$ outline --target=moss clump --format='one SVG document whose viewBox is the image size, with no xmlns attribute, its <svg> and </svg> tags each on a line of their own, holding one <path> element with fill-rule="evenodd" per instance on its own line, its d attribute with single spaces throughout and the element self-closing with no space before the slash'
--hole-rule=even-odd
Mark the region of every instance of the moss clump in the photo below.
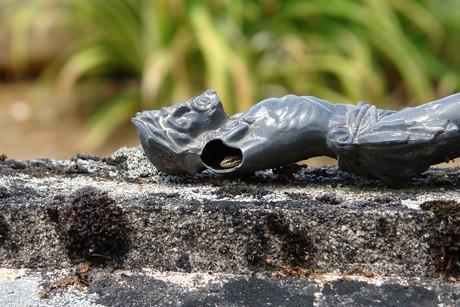
<svg viewBox="0 0 460 307">
<path fill-rule="evenodd" d="M 269 213 L 266 218 L 266 221 L 268 228 L 272 233 L 280 235 L 285 235 L 289 234 L 290 230 L 289 229 L 290 224 L 288 220 L 284 218 L 284 216 L 277 213 Z"/>
<path fill-rule="evenodd" d="M 451 276 L 456 277 L 460 276 L 460 204 L 454 201 L 429 201 L 421 205 L 421 209 L 433 212 L 437 223 L 436 232 L 429 243 L 431 248 L 430 262 L 434 264 L 438 270 L 442 272 L 445 277 Z"/>
<path fill-rule="evenodd" d="M 296 179 L 294 175 L 302 170 L 303 166 L 298 164 L 293 163 L 295 164 L 289 164 L 273 169 L 273 173 L 278 176 L 278 180 L 282 182 L 286 182 L 291 183 L 295 181 L 295 179 Z"/>
<path fill-rule="evenodd" d="M 10 194 L 7 187 L 2 185 L 0 185 L 0 199 L 4 198 L 8 198 L 6 197 L 10 196 Z"/>
<path fill-rule="evenodd" d="M 6 222 L 3 217 L 3 216 L 0 215 L 0 248 L 9 238 L 9 228 Z"/>
<path fill-rule="evenodd" d="M 74 261 L 91 260 L 91 262 L 105 262 L 112 259 L 121 260 L 126 253 L 129 245 L 128 232 L 128 225 L 126 220 L 120 207 L 116 205 L 114 200 L 108 196 L 107 192 L 101 190 L 90 186 L 86 186 L 75 191 L 68 197 L 68 201 L 60 215 L 59 221 L 61 234 L 68 250 L 69 257 Z"/>
<path fill-rule="evenodd" d="M 280 243 L 281 259 L 277 259 L 287 264 L 305 267 L 310 267 L 315 253 L 314 240 L 308 233 L 307 229 L 299 229 L 295 230 L 291 225 L 290 221 L 284 215 L 277 213 L 268 213 L 258 226 L 254 230 L 254 239 L 246 246 L 245 255 L 248 262 L 253 265 L 266 264 L 266 259 L 273 259 L 274 255 L 270 254 L 272 251 L 270 241 Z"/>
<path fill-rule="evenodd" d="M 293 230 L 291 229 L 289 220 L 285 218 L 282 214 L 274 213 L 267 214 L 266 222 L 269 230 L 273 235 L 278 237 L 282 243 L 282 251 L 287 262 L 297 265 L 303 265 L 313 258 L 314 251 L 314 240 L 308 233 L 306 230 Z"/>
<path fill-rule="evenodd" d="M 290 232 L 285 236 L 282 248 L 288 262 L 297 265 L 302 265 L 306 263 L 311 260 L 314 253 L 313 240 L 305 231 L 300 231 L 296 232 Z"/>
<path fill-rule="evenodd" d="M 250 264 L 255 265 L 262 263 L 266 256 L 265 254 L 266 254 L 267 245 L 265 240 L 261 240 L 259 239 L 247 245 L 245 252 L 245 255 L 246 259 Z"/>
</svg>

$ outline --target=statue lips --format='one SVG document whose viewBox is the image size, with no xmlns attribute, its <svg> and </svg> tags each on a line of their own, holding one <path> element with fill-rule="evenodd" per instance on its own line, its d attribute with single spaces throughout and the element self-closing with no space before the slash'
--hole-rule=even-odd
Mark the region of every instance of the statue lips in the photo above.
<svg viewBox="0 0 460 307">
<path fill-rule="evenodd" d="M 361 102 L 356 105 L 336 104 L 315 97 L 290 95 L 280 98 L 271 98 L 261 101 L 245 112 L 228 117 L 225 113 L 222 104 L 215 91 L 209 90 L 201 95 L 161 110 L 140 112 L 132 119 L 147 157 L 159 170 L 173 174 L 183 173 L 194 174 L 208 168 L 215 173 L 233 175 L 249 173 L 262 169 L 273 168 L 312 157 L 322 155 L 337 158 L 341 169 L 359 175 L 379 179 L 393 187 L 403 186 L 413 177 L 428 169 L 430 165 L 460 156 L 460 93 L 416 107 L 398 111 L 378 109 L 374 106 Z"/>
</svg>

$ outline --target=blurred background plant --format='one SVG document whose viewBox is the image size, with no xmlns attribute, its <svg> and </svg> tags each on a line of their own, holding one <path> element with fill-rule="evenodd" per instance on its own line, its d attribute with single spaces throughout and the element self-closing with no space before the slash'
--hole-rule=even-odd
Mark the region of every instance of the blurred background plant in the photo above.
<svg viewBox="0 0 460 307">
<path fill-rule="evenodd" d="M 455 0 L 436 1 L 432 0 L 308 0 L 222 0 L 216 1 L 182 0 L 0 0 L 0 75 L 3 83 L 27 80 L 33 84 L 37 112 L 31 112 L 49 122 L 58 121 L 69 114 L 85 118 L 86 129 L 78 146 L 79 150 L 99 153 L 112 150 L 106 143 L 114 139 L 135 138 L 134 130 L 129 125 L 129 118 L 141 109 L 155 109 L 196 96 L 208 88 L 216 89 L 228 114 L 242 111 L 261 99 L 290 93 L 316 96 L 336 102 L 351 103 L 363 100 L 385 108 L 397 109 L 452 94 L 460 89 L 460 60 L 459 56 L 460 2 Z"/>
</svg>

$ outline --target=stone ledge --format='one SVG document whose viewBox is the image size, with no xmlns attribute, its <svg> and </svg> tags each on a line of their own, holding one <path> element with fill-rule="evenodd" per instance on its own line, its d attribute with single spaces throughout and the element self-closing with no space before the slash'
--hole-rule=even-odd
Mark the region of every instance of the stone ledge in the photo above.
<svg viewBox="0 0 460 307">
<path fill-rule="evenodd" d="M 295 174 L 289 169 L 280 170 L 277 175 L 270 171 L 258 172 L 255 177 L 240 179 L 226 179 L 206 173 L 194 177 L 182 176 L 167 176 L 157 173 L 139 150 L 124 148 L 107 158 L 79 155 L 67 161 L 40 160 L 24 161 L 8 160 L 0 161 L 0 266 L 12 268 L 69 268 L 83 259 L 73 258 L 62 239 L 62 211 L 71 194 L 80 187 L 89 186 L 105 191 L 123 211 L 124 218 L 129 224 L 127 252 L 114 264 L 121 269 L 150 268 L 163 271 L 204 272 L 243 274 L 258 272 L 274 272 L 288 268 L 293 273 L 311 274 L 317 272 L 340 275 L 357 266 L 378 276 L 427 277 L 457 274 L 459 245 L 452 233 L 457 230 L 457 222 L 451 220 L 451 214 L 457 212 L 460 182 L 459 169 L 432 169 L 413 181 L 409 187 L 399 190 L 389 189 L 379 182 L 358 177 L 339 171 L 336 167 L 304 168 Z"/>
</svg>

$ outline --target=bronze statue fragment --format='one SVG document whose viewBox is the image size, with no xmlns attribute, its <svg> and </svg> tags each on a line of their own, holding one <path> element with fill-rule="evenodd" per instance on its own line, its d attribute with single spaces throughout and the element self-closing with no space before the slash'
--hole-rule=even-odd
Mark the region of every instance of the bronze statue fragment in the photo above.
<svg viewBox="0 0 460 307">
<path fill-rule="evenodd" d="M 378 109 L 374 106 L 361 102 L 356 105 L 336 104 L 315 97 L 288 95 L 281 98 L 269 98 L 258 103 L 245 112 L 228 117 L 215 91 L 208 90 L 199 96 L 160 110 L 138 112 L 132 119 L 147 157 L 161 171 L 171 174 L 187 173 L 194 174 L 206 169 L 218 174 L 247 174 L 258 170 L 274 168 L 316 156 L 328 156 L 338 159 L 339 166 L 342 170 L 359 175 L 379 179 L 393 187 L 403 186 L 413 177 L 425 171 L 432 165 L 460 157 L 460 93 L 415 107 L 396 111 Z"/>
</svg>

